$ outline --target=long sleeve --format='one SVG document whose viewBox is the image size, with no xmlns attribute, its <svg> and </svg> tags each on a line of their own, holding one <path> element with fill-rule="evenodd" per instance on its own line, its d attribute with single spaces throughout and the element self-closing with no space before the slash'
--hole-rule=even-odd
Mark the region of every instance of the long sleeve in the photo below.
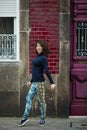
<svg viewBox="0 0 87 130">
<path fill-rule="evenodd" d="M 32 84 L 33 80 L 32 77 L 30 81 Z"/>
<path fill-rule="evenodd" d="M 55 83 L 54 82 L 52 78 L 51 74 L 48 67 L 48 62 L 46 57 L 44 55 L 43 57 L 42 64 L 44 68 L 46 74 L 51 84 Z"/>
</svg>

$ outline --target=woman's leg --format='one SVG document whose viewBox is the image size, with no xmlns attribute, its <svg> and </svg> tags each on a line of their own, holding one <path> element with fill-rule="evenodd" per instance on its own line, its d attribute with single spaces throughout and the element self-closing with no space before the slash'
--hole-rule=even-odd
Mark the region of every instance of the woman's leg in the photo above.
<svg viewBox="0 0 87 130">
<path fill-rule="evenodd" d="M 31 85 L 31 86 L 26 97 L 26 103 L 25 110 L 23 116 L 23 118 L 28 118 L 28 116 L 30 112 L 32 106 L 32 102 L 33 98 L 37 93 L 37 83 L 33 82 Z"/>
<path fill-rule="evenodd" d="M 43 121 L 46 115 L 46 108 L 45 95 L 45 89 L 44 82 L 42 82 L 37 84 L 38 88 L 38 93 L 37 94 L 40 105 L 41 115 L 41 119 L 43 119 Z"/>
</svg>

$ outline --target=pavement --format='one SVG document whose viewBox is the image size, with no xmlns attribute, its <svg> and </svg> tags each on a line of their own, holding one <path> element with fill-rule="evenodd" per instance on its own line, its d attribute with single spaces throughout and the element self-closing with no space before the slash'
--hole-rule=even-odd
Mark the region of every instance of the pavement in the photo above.
<svg viewBox="0 0 87 130">
<path fill-rule="evenodd" d="M 17 126 L 20 121 L 21 118 L 19 117 L 0 117 L 0 130 L 87 130 L 87 119 L 84 120 L 80 119 L 82 120 L 77 119 L 63 118 L 46 118 L 46 122 L 45 126 L 42 127 L 38 126 L 39 118 L 30 118 L 28 123 L 27 121 L 27 124 L 22 127 L 19 127 Z"/>
</svg>

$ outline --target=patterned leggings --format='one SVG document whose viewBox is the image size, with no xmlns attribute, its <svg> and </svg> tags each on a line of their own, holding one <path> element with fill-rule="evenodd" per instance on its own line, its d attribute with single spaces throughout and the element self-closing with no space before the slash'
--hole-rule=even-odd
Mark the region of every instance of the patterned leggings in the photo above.
<svg viewBox="0 0 87 130">
<path fill-rule="evenodd" d="M 44 82 L 33 82 L 31 85 L 31 86 L 26 97 L 26 103 L 25 110 L 23 116 L 25 118 L 27 118 L 30 112 L 32 105 L 32 101 L 35 95 L 36 97 L 37 95 L 37 98 L 40 104 L 41 116 L 41 118 L 45 118 L 46 114 L 46 108 L 45 95 L 45 89 Z"/>
</svg>

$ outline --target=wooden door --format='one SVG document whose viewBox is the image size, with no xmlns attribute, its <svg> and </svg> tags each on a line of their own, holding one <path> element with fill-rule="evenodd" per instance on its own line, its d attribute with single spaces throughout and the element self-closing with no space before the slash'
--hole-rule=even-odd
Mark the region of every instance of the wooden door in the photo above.
<svg viewBox="0 0 87 130">
<path fill-rule="evenodd" d="M 71 34 L 71 38 L 70 53 L 71 53 L 70 58 L 70 115 L 75 116 L 87 116 L 87 0 L 71 0 L 71 31 L 70 29 Z"/>
</svg>

